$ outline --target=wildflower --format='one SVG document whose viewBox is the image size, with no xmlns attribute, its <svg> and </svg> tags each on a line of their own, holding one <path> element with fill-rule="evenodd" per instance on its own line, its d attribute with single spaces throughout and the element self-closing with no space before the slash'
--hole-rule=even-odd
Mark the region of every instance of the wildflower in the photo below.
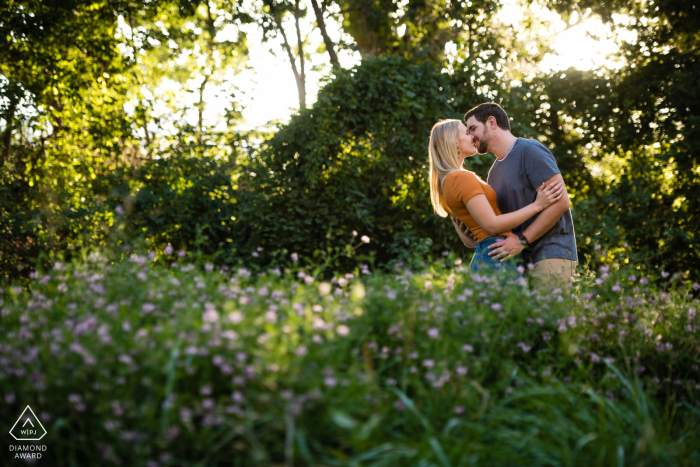
<svg viewBox="0 0 700 467">
<path fill-rule="evenodd" d="M 525 269 L 522 265 L 518 265 L 517 267 L 517 271 L 521 274 L 523 274 L 525 270 Z"/>
<path fill-rule="evenodd" d="M 495 311 L 499 311 L 499 310 L 503 309 L 503 305 L 499 303 L 495 303 L 491 305 L 491 309 Z"/>
<path fill-rule="evenodd" d="M 327 282 L 321 282 L 319 285 L 318 290 L 319 288 L 319 293 L 324 296 L 329 294 L 331 292 L 331 288 L 332 288 L 331 284 Z"/>
<path fill-rule="evenodd" d="M 462 366 L 458 366 L 455 370 L 458 376 L 464 376 L 468 373 L 468 369 L 467 368 Z"/>
<path fill-rule="evenodd" d="M 133 363 L 133 359 L 127 354 L 121 354 L 118 359 L 119 361 L 128 365 L 130 365 Z"/>
<path fill-rule="evenodd" d="M 5 400 L 7 404 L 13 404 L 15 400 L 15 394 L 13 393 L 9 393 L 5 395 Z"/>
<path fill-rule="evenodd" d="M 423 366 L 427 367 L 428 368 L 432 368 L 434 365 L 434 361 L 431 359 L 427 359 L 423 361 Z"/>
<path fill-rule="evenodd" d="M 313 305 L 312 310 L 317 313 L 319 313 L 323 311 L 323 309 L 321 305 L 315 304 L 317 305 Z"/>
<path fill-rule="evenodd" d="M 337 331 L 338 335 L 343 336 L 343 337 L 348 335 L 350 331 L 350 329 L 348 326 L 344 325 L 340 325 L 336 328 L 336 333 Z"/>
<path fill-rule="evenodd" d="M 330 387 L 332 387 L 336 386 L 337 382 L 336 379 L 330 376 L 329 376 L 324 379 L 324 384 Z"/>
<path fill-rule="evenodd" d="M 53 268 L 58 271 L 62 271 L 64 268 L 64 264 L 61 262 L 59 261 L 55 263 Z"/>
<path fill-rule="evenodd" d="M 641 277 L 639 283 L 640 281 L 640 284 L 644 285 L 648 284 L 648 278 L 644 277 Z"/>
<path fill-rule="evenodd" d="M 274 311 L 267 311 L 265 315 L 266 321 L 271 324 L 274 324 L 277 320 L 277 313 Z"/>
<path fill-rule="evenodd" d="M 596 363 L 600 362 L 600 357 L 596 354 L 591 352 L 590 357 L 592 363 Z"/>
<path fill-rule="evenodd" d="M 245 268 L 239 268 L 237 271 L 237 275 L 240 277 L 245 279 L 246 278 L 250 277 L 250 271 L 249 271 Z"/>
<path fill-rule="evenodd" d="M 307 275 L 304 279 L 304 281 L 307 285 L 313 283 L 314 281 L 314 277 Z"/>
<path fill-rule="evenodd" d="M 465 412 L 465 408 L 462 406 L 456 406 L 454 409 L 454 413 L 458 415 L 460 415 L 464 413 Z"/>
<path fill-rule="evenodd" d="M 238 403 L 242 403 L 244 399 L 244 398 L 241 392 L 239 391 L 234 391 L 231 396 L 234 402 Z"/>
<path fill-rule="evenodd" d="M 462 349 L 468 352 L 473 352 L 473 346 L 469 344 L 465 344 Z"/>
<path fill-rule="evenodd" d="M 200 389 L 200 394 L 204 396 L 208 396 L 212 394 L 212 390 L 211 386 L 207 386 L 202 386 Z"/>
<path fill-rule="evenodd" d="M 631 275 L 628 277 L 628 281 L 630 282 L 634 282 L 636 281 L 636 277 L 635 275 Z"/>
<path fill-rule="evenodd" d="M 430 281 L 425 281 L 424 286 L 426 290 L 432 288 L 432 282 Z"/>
<path fill-rule="evenodd" d="M 192 416 L 192 411 L 186 407 L 182 407 L 179 412 L 180 414 L 180 418 L 183 423 L 187 423 L 191 422 Z"/>
<path fill-rule="evenodd" d="M 215 404 L 214 400 L 210 398 L 204 398 L 202 402 L 202 408 L 205 410 L 211 410 L 214 408 Z"/>
<path fill-rule="evenodd" d="M 601 249 L 601 245 L 600 244 L 596 244 L 594 247 L 595 252 L 596 251 L 599 251 Z"/>
<path fill-rule="evenodd" d="M 241 296 L 238 301 L 240 305 L 246 305 L 252 302 L 252 300 L 250 297 L 243 295 L 245 296 Z"/>
<path fill-rule="evenodd" d="M 219 317 L 218 313 L 212 304 L 208 303 L 205 306 L 206 310 L 204 314 L 203 315 L 203 320 L 207 322 L 213 323 L 218 321 Z"/>
<path fill-rule="evenodd" d="M 306 346 L 305 345 L 301 345 L 296 349 L 295 354 L 298 356 L 303 356 L 307 355 L 308 351 Z"/>
<path fill-rule="evenodd" d="M 358 234 L 359 233 L 355 230 L 352 231 L 353 236 L 357 236 Z"/>
<path fill-rule="evenodd" d="M 115 209 L 115 215 L 119 216 L 123 216 L 125 215 L 125 211 L 123 207 L 121 205 L 117 205 Z"/>
<path fill-rule="evenodd" d="M 665 271 L 662 271 L 661 274 L 662 278 L 666 278 L 671 274 Z"/>
<path fill-rule="evenodd" d="M 210 272 L 213 271 L 214 267 L 214 265 L 210 263 L 206 263 L 205 266 L 205 270 Z"/>
<path fill-rule="evenodd" d="M 240 323 L 243 319 L 243 314 L 238 311 L 234 311 L 228 315 L 228 320 L 234 324 L 236 324 Z"/>
<path fill-rule="evenodd" d="M 462 264 L 462 260 L 461 259 L 457 259 L 457 261 L 456 259 L 454 263 L 455 265 L 456 266 L 460 266 Z"/>
<path fill-rule="evenodd" d="M 696 291 L 700 290 L 700 284 L 696 283 L 694 283 L 692 287 L 694 291 Z"/>
<path fill-rule="evenodd" d="M 525 344 L 526 343 L 521 342 L 517 344 L 522 350 L 522 351 L 526 353 L 530 351 L 532 347 Z"/>
<path fill-rule="evenodd" d="M 622 290 L 619 284 L 616 284 L 610 289 L 614 292 L 620 292 Z"/>
<path fill-rule="evenodd" d="M 155 310 L 156 308 L 156 306 L 150 303 L 144 303 L 142 306 L 142 311 L 145 313 L 149 313 Z"/>
<path fill-rule="evenodd" d="M 400 411 L 404 410 L 405 406 L 404 402 L 401 400 L 397 400 L 394 405 L 395 408 Z"/>
<path fill-rule="evenodd" d="M 439 335 L 439 332 L 437 328 L 431 328 L 428 332 L 428 336 L 432 339 L 436 339 Z"/>
<path fill-rule="evenodd" d="M 370 238 L 368 236 L 364 235 L 361 237 L 361 241 L 366 244 L 369 244 L 370 242 Z"/>
<path fill-rule="evenodd" d="M 315 344 L 319 345 L 323 343 L 324 342 L 322 337 L 319 335 L 314 335 L 312 338 L 312 340 Z"/>
<path fill-rule="evenodd" d="M 596 285 L 600 286 L 601 285 L 605 282 L 604 280 L 600 278 L 596 278 L 595 281 Z"/>
<path fill-rule="evenodd" d="M 294 253 L 291 253 L 291 260 L 295 262 L 298 261 L 298 255 L 295 251 Z"/>
<path fill-rule="evenodd" d="M 172 255 L 174 250 L 172 246 L 169 244 L 164 248 L 163 252 L 165 255 L 170 256 Z"/>
</svg>

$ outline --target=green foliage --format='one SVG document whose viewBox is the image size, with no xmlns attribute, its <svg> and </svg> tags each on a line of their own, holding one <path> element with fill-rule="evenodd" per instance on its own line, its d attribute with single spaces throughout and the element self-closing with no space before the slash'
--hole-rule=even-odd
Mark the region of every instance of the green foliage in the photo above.
<svg viewBox="0 0 700 467">
<path fill-rule="evenodd" d="M 427 145 L 430 127 L 440 118 L 460 116 L 450 104 L 449 79 L 428 63 L 416 64 L 397 58 L 365 59 L 362 65 L 350 70 L 338 70 L 336 78 L 323 88 L 314 107 L 294 118 L 271 138 L 241 178 L 241 185 L 247 189 L 241 194 L 237 226 L 246 231 L 247 248 L 285 249 L 305 256 L 345 243 L 353 231 L 371 237 L 370 245 L 380 265 L 397 258 L 408 259 L 413 249 L 426 239 L 434 239 L 432 252 L 458 248 L 459 239 L 447 228 L 453 228 L 433 213 L 427 194 Z"/>
<path fill-rule="evenodd" d="M 313 268 L 265 271 L 257 276 L 242 268 L 231 274 L 207 264 L 170 263 L 171 257 L 131 255 L 128 260 L 114 261 L 93 253 L 72 264 L 57 263 L 51 271 L 37 273 L 28 292 L 17 286 L 5 289 L 1 309 L 0 386 L 6 402 L 0 407 L 0 422 L 5 432 L 28 403 L 47 429 L 43 462 L 58 465 L 226 464 L 247 465 L 427 465 L 636 465 L 691 466 L 700 462 L 698 375 L 698 303 L 689 284 L 666 291 L 667 279 L 634 277 L 627 270 L 601 270 L 566 290 L 533 292 L 524 280 L 507 284 L 482 275 L 469 276 L 462 265 L 452 269 L 453 257 L 420 271 L 401 270 L 359 277 L 339 274 L 324 283 Z"/>
</svg>

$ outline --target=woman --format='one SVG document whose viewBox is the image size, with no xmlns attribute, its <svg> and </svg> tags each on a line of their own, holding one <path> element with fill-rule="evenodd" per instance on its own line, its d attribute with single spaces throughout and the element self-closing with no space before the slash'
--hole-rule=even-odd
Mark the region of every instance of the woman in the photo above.
<svg viewBox="0 0 700 467">
<path fill-rule="evenodd" d="M 563 194 L 563 187 L 558 183 L 545 187 L 539 187 L 536 199 L 533 203 L 517 211 L 505 214 L 501 213 L 498 207 L 495 191 L 474 173 L 461 168 L 465 158 L 476 154 L 476 150 L 464 124 L 458 120 L 444 120 L 435 124 L 431 131 L 429 147 L 431 201 L 436 213 L 442 217 L 450 215 L 458 219 L 472 231 L 476 241 L 475 254 L 470 265 L 472 271 L 496 269 L 516 270 L 516 261 L 502 263 L 498 260 L 488 256 L 488 246 L 508 235 L 514 235 L 510 230 L 520 225 L 558 200 Z"/>
</svg>

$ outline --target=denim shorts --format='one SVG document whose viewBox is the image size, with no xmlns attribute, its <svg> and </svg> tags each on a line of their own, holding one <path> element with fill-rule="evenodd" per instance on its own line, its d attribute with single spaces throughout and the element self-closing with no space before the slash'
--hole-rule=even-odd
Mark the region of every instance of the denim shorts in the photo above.
<svg viewBox="0 0 700 467">
<path fill-rule="evenodd" d="M 470 269 L 472 272 L 487 273 L 497 271 L 505 271 L 519 275 L 517 269 L 517 265 L 520 258 L 520 254 L 509 260 L 502 263 L 496 258 L 488 255 L 492 251 L 487 247 L 498 241 L 506 239 L 502 236 L 492 236 L 476 243 L 475 249 L 475 253 L 470 264 Z"/>
</svg>

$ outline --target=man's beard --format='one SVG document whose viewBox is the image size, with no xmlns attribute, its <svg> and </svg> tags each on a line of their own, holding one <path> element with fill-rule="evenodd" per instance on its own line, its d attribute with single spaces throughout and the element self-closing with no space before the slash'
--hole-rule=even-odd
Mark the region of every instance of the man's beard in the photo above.
<svg viewBox="0 0 700 467">
<path fill-rule="evenodd" d="M 483 138 L 480 138 L 477 143 L 477 149 L 479 154 L 484 154 L 488 152 L 488 144 L 490 140 L 489 135 L 489 133 L 487 129 L 485 129 L 483 134 Z"/>
</svg>

